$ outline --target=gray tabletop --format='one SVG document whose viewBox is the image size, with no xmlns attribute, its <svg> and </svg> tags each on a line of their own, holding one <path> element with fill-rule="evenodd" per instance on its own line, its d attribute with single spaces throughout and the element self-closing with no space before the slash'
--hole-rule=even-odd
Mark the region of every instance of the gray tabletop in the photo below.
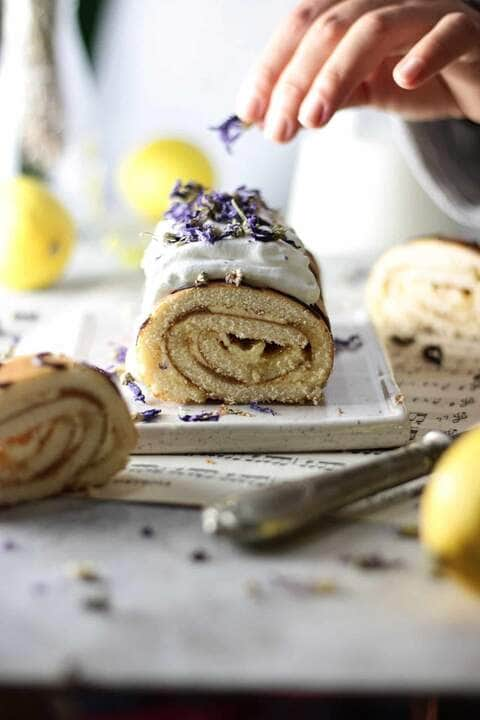
<svg viewBox="0 0 480 720">
<path fill-rule="evenodd" d="M 57 686 L 73 675 L 77 681 L 116 687 L 239 689 L 272 689 L 301 688 L 326 691 L 478 690 L 480 659 L 480 622 L 478 601 L 446 581 L 430 577 L 418 544 L 413 539 L 398 537 L 388 523 L 362 520 L 333 523 L 322 531 L 275 550 L 251 552 L 203 536 L 197 510 L 111 503 L 64 498 L 0 512 L 0 531 L 3 543 L 0 561 L 2 578 L 0 676 L 3 683 L 30 682 Z M 363 555 L 379 554 L 390 567 L 363 570 L 345 560 L 346 552 Z M 71 573 L 77 563 L 93 565 L 100 578 L 95 581 L 81 580 Z"/>
<path fill-rule="evenodd" d="M 32 683 L 52 688 L 70 679 L 100 686 L 184 689 L 307 689 L 317 691 L 478 691 L 480 659 L 480 603 L 452 582 L 432 576 L 418 541 L 397 532 L 402 523 L 415 520 L 418 497 L 414 495 L 365 515 L 345 516 L 321 530 L 275 549 L 253 552 L 202 535 L 197 510 L 66 497 L 0 511 L 0 685 Z M 38 310 L 61 299 L 79 302 L 82 287 L 96 288 L 99 281 L 80 274 L 34 302 Z M 137 292 L 139 279 L 128 274 L 109 285 L 112 296 Z M 86 563 L 94 569 L 98 577 L 91 580 L 79 578 Z M 32 298 L 24 295 L 14 302 L 24 310 L 32 307 Z M 370 558 L 370 568 L 359 568 L 353 558 Z M 10 320 L 2 302 L 3 326 Z"/>
</svg>

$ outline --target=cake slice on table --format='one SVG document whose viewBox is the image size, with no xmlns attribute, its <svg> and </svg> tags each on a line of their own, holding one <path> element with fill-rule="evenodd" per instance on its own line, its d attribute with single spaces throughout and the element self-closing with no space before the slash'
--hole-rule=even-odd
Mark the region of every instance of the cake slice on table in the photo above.
<svg viewBox="0 0 480 720">
<path fill-rule="evenodd" d="M 432 236 L 423 238 L 418 238 L 392 248 L 379 258 L 372 270 L 367 285 L 367 305 L 374 322 L 382 334 L 407 338 L 423 333 L 470 341 L 480 340 L 480 245 L 471 241 Z"/>
<path fill-rule="evenodd" d="M 173 189 L 171 206 L 155 231 L 141 263 L 145 273 L 145 288 L 139 329 L 128 359 L 129 370 L 159 399 L 181 403 L 201 403 L 211 399 L 232 403 L 265 402 L 300 403 L 319 402 L 332 368 L 334 347 L 321 292 L 319 275 L 314 262 L 292 229 L 286 226 L 277 212 L 267 206 L 258 191 L 240 187 L 234 193 L 208 192 L 199 184 L 178 184 Z"/>
<path fill-rule="evenodd" d="M 103 484 L 126 465 L 129 455 L 136 445 L 137 434 L 126 403 L 109 376 L 98 368 L 74 361 L 64 356 L 42 353 L 35 355 L 17 357 L 0 364 L 0 505 L 7 505 L 57 494 L 66 489 L 80 489 Z"/>
</svg>

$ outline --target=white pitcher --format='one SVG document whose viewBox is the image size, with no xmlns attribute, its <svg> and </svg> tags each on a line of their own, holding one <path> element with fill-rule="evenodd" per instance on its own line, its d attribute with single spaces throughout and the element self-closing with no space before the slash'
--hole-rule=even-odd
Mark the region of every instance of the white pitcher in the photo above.
<svg viewBox="0 0 480 720">
<path fill-rule="evenodd" d="M 393 244 L 401 242 L 412 236 L 436 233 L 451 235 L 462 233 L 462 228 L 444 214 L 433 202 L 416 181 L 395 143 L 388 116 L 375 110 L 344 110 L 336 115 L 326 128 L 314 131 L 304 131 L 295 168 L 290 197 L 288 219 L 310 250 L 318 256 L 360 254 L 375 255 Z"/>
</svg>

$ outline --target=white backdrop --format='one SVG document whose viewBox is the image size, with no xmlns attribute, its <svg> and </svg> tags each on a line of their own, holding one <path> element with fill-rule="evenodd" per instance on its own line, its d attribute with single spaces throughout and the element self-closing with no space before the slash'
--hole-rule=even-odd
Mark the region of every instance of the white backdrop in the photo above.
<svg viewBox="0 0 480 720">
<path fill-rule="evenodd" d="M 368 111 L 341 113 L 324 130 L 303 132 L 302 147 L 294 174 L 297 142 L 282 147 L 266 141 L 258 130 L 249 131 L 234 149 L 234 156 L 227 155 L 216 137 L 206 129 L 233 113 L 236 93 L 245 74 L 281 17 L 296 4 L 296 0 L 109 0 L 99 35 L 98 56 L 100 103 L 108 162 L 112 168 L 127 149 L 158 135 L 177 135 L 192 139 L 206 150 L 216 166 L 218 186 L 228 190 L 242 183 L 260 188 L 272 204 L 285 208 L 289 199 L 289 219 L 312 251 L 318 255 L 358 252 L 377 252 L 412 235 L 439 232 L 455 234 L 462 232 L 432 201 L 419 186 L 394 143 L 388 120 L 379 114 Z"/>
<path fill-rule="evenodd" d="M 280 147 L 267 142 L 257 130 L 250 131 L 239 143 L 232 157 L 226 154 L 216 137 L 207 130 L 208 126 L 219 122 L 233 112 L 236 92 L 245 73 L 280 18 L 295 4 L 295 0 L 111 0 L 107 6 L 99 33 L 97 47 L 102 122 L 105 133 L 105 147 L 110 167 L 114 166 L 127 149 L 160 135 L 172 135 L 191 139 L 205 149 L 214 162 L 220 187 L 230 189 L 242 183 L 261 188 L 272 203 L 279 207 L 286 204 L 296 145 Z"/>
</svg>

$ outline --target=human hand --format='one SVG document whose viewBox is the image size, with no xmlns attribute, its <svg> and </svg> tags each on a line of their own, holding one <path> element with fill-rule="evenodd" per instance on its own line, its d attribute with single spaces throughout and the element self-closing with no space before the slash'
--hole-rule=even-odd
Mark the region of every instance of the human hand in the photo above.
<svg viewBox="0 0 480 720">
<path fill-rule="evenodd" d="M 244 122 L 264 124 L 265 135 L 276 142 L 286 142 L 292 139 L 301 125 L 307 128 L 317 128 L 326 124 L 337 110 L 355 105 L 367 105 L 398 113 L 409 119 L 428 120 L 443 118 L 465 118 L 480 123 L 480 13 L 458 0 L 302 0 L 277 29 L 264 51 L 255 69 L 242 88 L 238 99 L 237 113 Z"/>
</svg>

